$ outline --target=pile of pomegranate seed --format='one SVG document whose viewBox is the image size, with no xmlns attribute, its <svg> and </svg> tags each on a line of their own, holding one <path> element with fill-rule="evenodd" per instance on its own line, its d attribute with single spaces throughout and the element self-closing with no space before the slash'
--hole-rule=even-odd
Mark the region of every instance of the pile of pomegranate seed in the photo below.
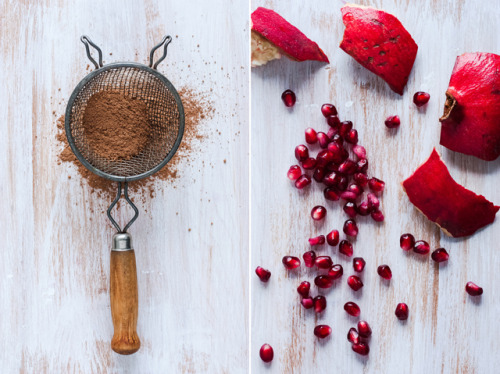
<svg viewBox="0 0 500 374">
<path fill-rule="evenodd" d="M 357 329 L 353 327 L 349 330 L 347 335 L 347 339 L 352 345 L 352 350 L 357 353 L 363 356 L 368 355 L 369 349 L 368 341 L 371 337 L 372 331 L 369 325 L 366 321 L 359 321 L 357 325 Z"/>
</svg>

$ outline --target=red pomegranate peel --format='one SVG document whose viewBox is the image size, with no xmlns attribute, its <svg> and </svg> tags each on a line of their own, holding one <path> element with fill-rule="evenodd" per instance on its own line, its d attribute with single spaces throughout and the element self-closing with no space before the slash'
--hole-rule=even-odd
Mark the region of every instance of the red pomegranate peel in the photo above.
<svg viewBox="0 0 500 374">
<path fill-rule="evenodd" d="M 457 57 L 446 93 L 446 101 L 443 115 L 440 119 L 441 125 L 441 131 L 440 144 L 454 151 L 474 156 L 487 161 L 496 160 L 500 154 L 500 56 L 492 53 L 467 53 Z"/>
<path fill-rule="evenodd" d="M 284 55 L 293 60 L 298 61 L 314 60 L 329 63 L 328 58 L 318 45 L 298 29 L 287 21 L 277 13 L 272 10 L 260 7 L 251 14 L 252 46 L 252 66 L 257 66 L 266 64 L 267 62 L 280 57 Z M 265 55 L 274 45 L 275 49 L 271 55 Z M 270 42 L 271 46 L 265 44 Z"/>
<path fill-rule="evenodd" d="M 401 95 L 406 85 L 416 57 L 418 47 L 414 40 L 398 19 L 389 13 L 374 8 L 350 4 L 348 4 L 341 8 L 344 23 L 346 27 L 340 48 L 352 57 L 364 67 L 385 80 L 393 91 Z"/>
<path fill-rule="evenodd" d="M 403 182 L 403 186 L 411 202 L 430 220 L 435 223 L 448 235 L 455 237 L 462 237 L 471 235 L 481 228 L 493 222 L 496 213 L 500 208 L 487 200 L 483 196 L 478 195 L 455 182 L 435 148 L 427 161 L 423 164 L 407 179 Z"/>
</svg>

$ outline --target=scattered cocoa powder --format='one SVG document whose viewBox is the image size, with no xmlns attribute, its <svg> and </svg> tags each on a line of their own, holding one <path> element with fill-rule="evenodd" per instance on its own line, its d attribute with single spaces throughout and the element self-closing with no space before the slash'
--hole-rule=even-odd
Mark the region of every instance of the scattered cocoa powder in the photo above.
<svg viewBox="0 0 500 374">
<path fill-rule="evenodd" d="M 183 87 L 178 91 L 184 107 L 185 115 L 185 127 L 182 141 L 176 153 L 166 166 L 152 176 L 135 182 L 131 182 L 130 187 L 131 192 L 138 193 L 146 193 L 153 197 L 155 192 L 155 181 L 159 180 L 167 182 L 173 181 L 179 177 L 180 166 L 184 156 L 188 155 L 196 142 L 201 142 L 204 138 L 201 125 L 204 120 L 212 117 L 214 109 L 208 95 L 198 92 L 191 88 L 187 87 Z M 64 163 L 68 163 L 74 165 L 78 173 L 90 188 L 92 192 L 103 198 L 108 199 L 112 198 L 116 192 L 116 183 L 98 176 L 86 169 L 78 160 L 69 146 L 65 133 L 65 120 L 64 115 L 58 118 L 56 122 L 58 131 L 56 137 L 59 144 L 63 146 L 59 154 L 59 164 Z"/>
<path fill-rule="evenodd" d="M 108 91 L 101 91 L 91 96 L 83 113 L 82 125 L 86 141 L 95 154 L 110 161 L 128 160 L 138 155 L 149 142 L 152 135 L 152 127 L 148 119 L 146 102 L 137 98 L 129 97 L 120 92 Z"/>
</svg>

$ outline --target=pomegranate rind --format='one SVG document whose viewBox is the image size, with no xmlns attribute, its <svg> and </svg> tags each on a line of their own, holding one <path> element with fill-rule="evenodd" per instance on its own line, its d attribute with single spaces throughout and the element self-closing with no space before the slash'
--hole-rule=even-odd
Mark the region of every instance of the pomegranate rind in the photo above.
<svg viewBox="0 0 500 374">
<path fill-rule="evenodd" d="M 259 7 L 252 13 L 251 18 L 252 25 L 251 30 L 271 43 L 278 48 L 284 54 L 291 59 L 297 61 L 302 61 L 311 60 L 329 63 L 329 60 L 325 53 L 319 47 L 317 43 L 311 40 L 297 28 L 284 19 L 284 18 L 274 11 L 263 7 Z M 255 63 L 258 57 L 252 53 L 252 66 L 263 65 L 269 61 Z"/>
<path fill-rule="evenodd" d="M 407 179 L 402 183 L 410 202 L 430 220 L 437 224 L 446 234 L 455 237 L 463 237 L 471 235 L 481 228 L 493 222 L 496 213 L 500 208 L 489 201 L 483 195 L 478 195 L 457 183 L 452 177 L 435 148 L 427 161 L 423 164 Z"/>
<path fill-rule="evenodd" d="M 342 16 L 345 27 L 344 36 L 339 48 L 343 50 L 364 67 L 384 80 L 394 92 L 402 95 L 414 63 L 418 49 L 417 45 L 409 33 L 396 17 L 384 11 L 373 8 L 351 4 L 347 4 L 341 8 Z"/>
<path fill-rule="evenodd" d="M 500 154 L 500 56 L 492 53 L 467 53 L 457 57 L 446 93 L 446 101 L 443 115 L 440 119 L 441 125 L 441 131 L 440 144 L 451 150 L 480 158 L 487 161 L 496 160 Z"/>
</svg>

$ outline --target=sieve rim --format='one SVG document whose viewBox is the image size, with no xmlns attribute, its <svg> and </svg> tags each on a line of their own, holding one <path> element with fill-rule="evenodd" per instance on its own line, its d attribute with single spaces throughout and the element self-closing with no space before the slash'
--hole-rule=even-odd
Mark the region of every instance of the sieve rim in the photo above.
<svg viewBox="0 0 500 374">
<path fill-rule="evenodd" d="M 146 65 L 134 62 L 118 62 L 108 64 L 87 74 L 78 84 L 73 91 L 66 106 L 65 117 L 65 131 L 67 139 L 71 149 L 79 161 L 91 172 L 106 179 L 119 182 L 128 182 L 143 179 L 157 172 L 167 164 L 177 151 L 183 137 L 185 125 L 185 117 L 183 104 L 177 91 L 171 82 L 162 74 Z M 70 118 L 74 102 L 79 94 L 88 82 L 96 76 L 108 70 L 119 68 L 136 68 L 147 72 L 153 75 L 162 82 L 172 94 L 176 102 L 179 113 L 179 130 L 176 141 L 170 151 L 162 161 L 153 168 L 143 173 L 131 176 L 120 176 L 104 172 L 98 168 L 89 163 L 81 153 L 76 145 L 71 131 L 69 118 Z"/>
</svg>

